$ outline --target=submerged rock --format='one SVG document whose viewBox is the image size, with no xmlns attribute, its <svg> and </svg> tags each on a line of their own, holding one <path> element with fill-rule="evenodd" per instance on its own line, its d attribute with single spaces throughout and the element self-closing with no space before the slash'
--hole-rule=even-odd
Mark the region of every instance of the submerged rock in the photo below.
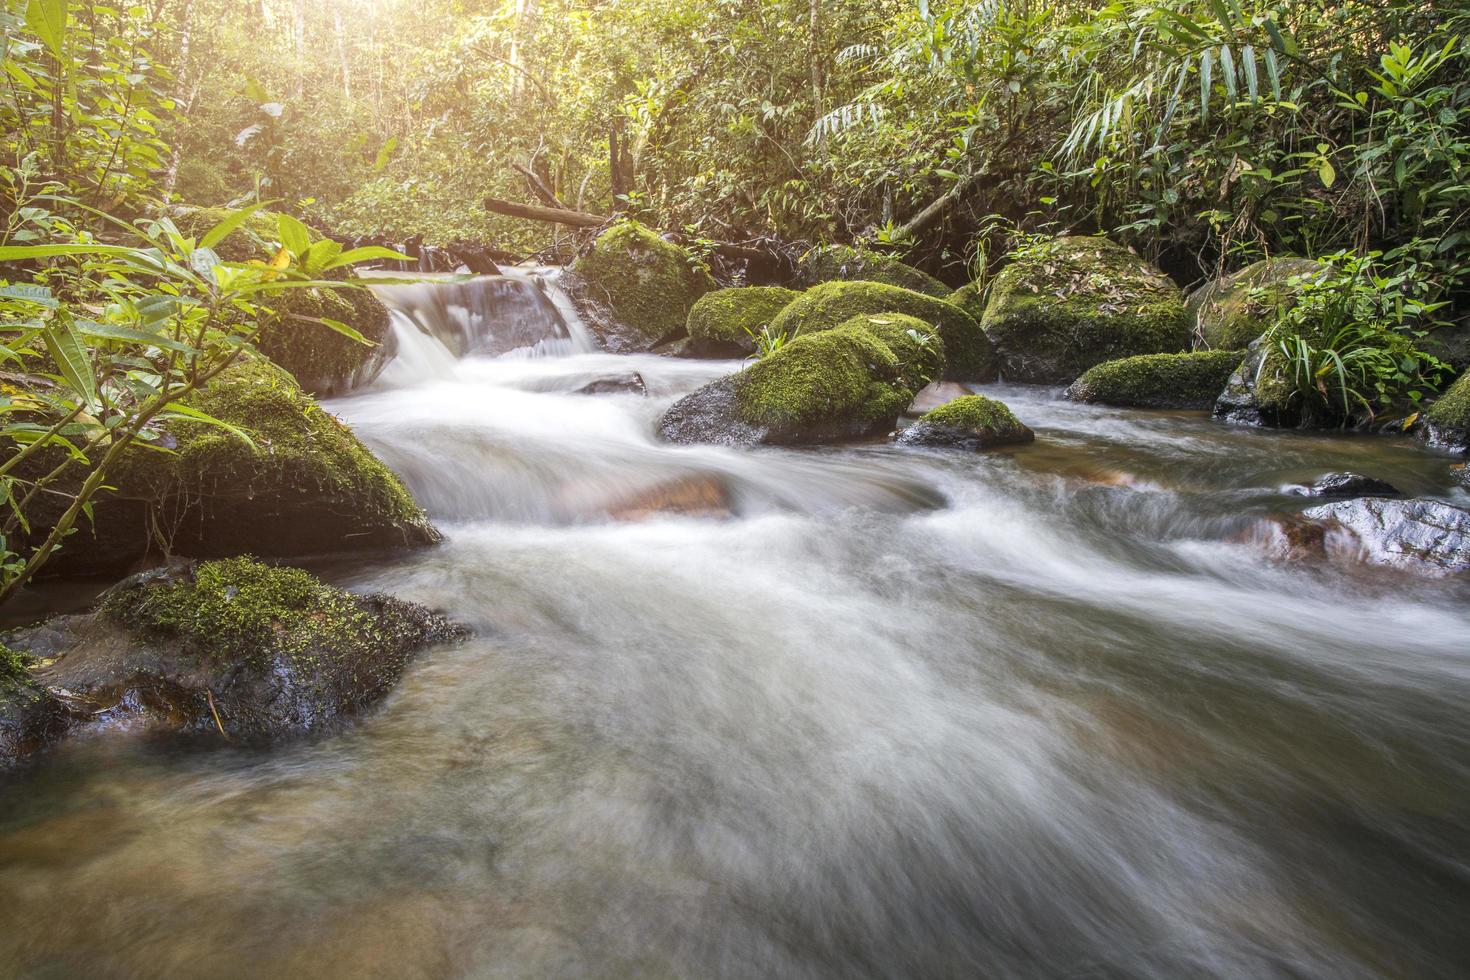
<svg viewBox="0 0 1470 980">
<path fill-rule="evenodd" d="M 1359 474 L 1347 472 L 1339 472 L 1325 475 L 1309 486 L 1295 486 L 1287 489 L 1287 493 L 1298 496 L 1346 498 L 1368 496 L 1402 496 L 1401 492 L 1387 482 Z"/>
<path fill-rule="evenodd" d="M 1102 237 L 1061 237 L 1031 248 L 1015 257 L 992 281 L 982 326 L 997 352 L 1007 380 L 1053 384 L 1071 382 L 1089 368 L 1106 361 L 1142 354 L 1181 352 L 1189 346 L 1189 322 L 1179 289 L 1161 272 L 1120 246 Z"/>
<path fill-rule="evenodd" d="M 1332 534 L 1345 535 L 1355 547 L 1357 557 L 1369 563 L 1434 576 L 1459 574 L 1470 570 L 1470 510 L 1429 499 L 1389 499 L 1377 497 L 1364 497 L 1321 505 L 1304 511 L 1302 517 L 1323 527 L 1329 536 L 1328 549 L 1333 550 Z"/>
<path fill-rule="evenodd" d="M 615 394 L 633 394 L 641 396 L 647 396 L 646 384 L 641 374 L 637 372 L 628 372 L 624 374 L 596 379 L 577 388 L 573 393 L 588 395 Z"/>
<path fill-rule="evenodd" d="M 813 248 L 799 261 L 798 274 L 800 282 L 807 286 L 838 280 L 876 282 L 908 289 L 941 299 L 948 297 L 952 290 L 936 278 L 891 256 L 866 249 L 841 245 Z"/>
<path fill-rule="evenodd" d="M 1245 351 L 1199 351 L 1187 353 L 1142 355 L 1107 362 L 1092 367 L 1068 388 L 1065 395 L 1070 400 L 1128 407 L 1189 409 L 1211 409 L 1245 355 Z"/>
<path fill-rule="evenodd" d="M 716 290 L 699 298 L 690 310 L 687 322 L 689 341 L 685 354 L 696 357 L 741 357 L 756 352 L 756 338 L 782 310 L 802 294 L 792 290 L 770 285 Z"/>
<path fill-rule="evenodd" d="M 189 557 L 219 557 L 249 552 L 272 558 L 429 544 L 440 538 L 400 480 L 343 425 L 303 392 L 289 374 L 261 358 L 238 362 L 190 399 L 194 407 L 241 430 L 252 442 L 213 425 L 182 419 L 169 421 L 161 441 L 175 451 L 139 448 L 126 454 L 108 481 L 116 488 L 98 496 L 95 523 L 73 535 L 47 566 L 47 574 L 118 574 L 132 569 L 151 552 L 159 535 L 170 542 L 173 553 Z M 37 512 L 35 526 L 49 527 L 58 514 Z"/>
<path fill-rule="evenodd" d="M 646 351 L 664 341 L 684 335 L 688 314 L 697 299 L 715 287 L 707 268 L 695 256 L 635 221 L 621 221 L 597 237 L 590 251 L 574 262 L 562 280 L 587 323 L 607 350 L 615 352 Z"/>
<path fill-rule="evenodd" d="M 961 309 L 943 300 L 895 286 L 869 282 L 828 282 L 810 289 L 778 314 L 771 324 L 772 331 L 790 336 L 806 335 L 836 327 L 861 314 L 902 314 L 913 317 L 936 329 L 943 342 L 947 358 L 945 376 L 954 379 L 981 381 L 993 380 L 996 375 L 996 363 L 993 350 L 980 325 Z"/>
<path fill-rule="evenodd" d="M 1188 307 L 1194 322 L 1194 345 L 1198 348 L 1229 350 L 1246 348 L 1276 322 L 1282 310 L 1289 308 L 1295 297 L 1295 291 L 1289 280 L 1295 277 L 1315 274 L 1327 270 L 1327 266 L 1314 260 L 1292 257 L 1262 260 L 1205 285 L 1189 296 Z"/>
<path fill-rule="evenodd" d="M 856 316 L 837 328 L 804 335 L 739 373 L 707 385 L 672 405 L 661 421 L 660 434 L 668 440 L 681 443 L 703 442 L 729 445 L 826 443 L 865 437 L 888 431 L 917 392 L 927 385 L 944 363 L 944 344 L 925 322 L 898 314 Z"/>
<path fill-rule="evenodd" d="M 615 520 L 633 522 L 645 520 L 659 516 L 676 515 L 689 517 L 724 518 L 731 516 L 732 506 L 729 491 L 723 479 L 712 474 L 700 474 L 663 481 L 618 501 L 608 508 L 608 514 Z"/>
<path fill-rule="evenodd" d="M 1034 441 L 1034 433 L 1017 419 L 1005 403 L 976 395 L 967 395 L 955 399 L 926 413 L 914 424 L 898 435 L 897 442 L 901 445 L 980 450 L 1009 445 L 1025 444 Z"/>
<path fill-rule="evenodd" d="M 421 606 L 384 595 L 353 595 L 326 585 L 300 569 L 269 567 L 246 557 L 193 565 L 186 563 L 130 579 L 111 590 L 94 613 L 59 618 L 12 634 L 8 641 L 42 661 L 30 671 L 30 680 L 59 706 L 44 738 L 20 746 L 26 752 L 72 729 L 139 729 L 198 734 L 219 733 L 232 740 L 268 740 L 322 730 L 375 704 L 395 685 L 413 656 L 430 645 L 461 640 L 465 631 Z M 5 711 L 0 730 L 15 716 Z"/>
<path fill-rule="evenodd" d="M 1463 375 L 1431 405 L 1422 418 L 1421 435 L 1430 445 L 1456 452 L 1470 452 L 1470 373 Z"/>
</svg>

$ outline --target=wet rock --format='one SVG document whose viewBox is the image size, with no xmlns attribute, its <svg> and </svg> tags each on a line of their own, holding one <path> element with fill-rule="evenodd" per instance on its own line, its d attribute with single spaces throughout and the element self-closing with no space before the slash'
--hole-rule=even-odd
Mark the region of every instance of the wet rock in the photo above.
<svg viewBox="0 0 1470 980">
<path fill-rule="evenodd" d="M 691 308 L 687 322 L 689 337 L 685 355 L 696 357 L 743 357 L 754 353 L 757 349 L 756 338 L 786 306 L 800 296 L 799 292 L 779 287 L 759 286 L 716 290 L 701 297 Z"/>
<path fill-rule="evenodd" d="M 1315 561 L 1326 558 L 1326 528 L 1321 524 L 1307 520 L 1298 515 L 1276 515 L 1270 518 L 1257 522 L 1242 539 L 1255 545 L 1271 560 L 1285 562 Z"/>
<path fill-rule="evenodd" d="M 30 676 L 59 705 L 45 738 L 30 742 L 28 751 L 71 730 L 155 730 L 198 734 L 221 733 L 231 740 L 268 740 L 324 730 L 376 703 L 395 685 L 412 657 L 430 645 L 458 641 L 465 631 L 421 606 L 384 595 L 355 596 L 324 584 L 300 569 L 269 567 L 247 558 L 170 567 L 165 573 L 133 578 L 111 591 L 93 613 L 63 617 L 9 635 L 8 642 L 42 661 Z"/>
<path fill-rule="evenodd" d="M 292 290 L 281 297 L 268 300 L 275 314 L 261 331 L 256 342 L 257 348 L 279 366 L 291 373 L 304 390 L 320 398 L 339 396 L 373 381 L 396 353 L 396 339 L 391 329 L 388 310 L 378 298 L 362 284 L 337 289 Z M 324 326 L 301 319 L 335 319 L 356 331 L 368 341 L 367 345 Z"/>
<path fill-rule="evenodd" d="M 610 506 L 607 513 L 615 520 L 633 522 L 645 520 L 658 516 L 675 515 L 706 518 L 728 518 L 732 512 L 730 495 L 724 480 L 712 474 L 699 474 L 666 481 L 653 485 Z"/>
<path fill-rule="evenodd" d="M 58 738 L 64 732 L 67 724 L 67 711 L 62 701 L 34 678 L 31 656 L 0 645 L 0 770 Z"/>
<path fill-rule="evenodd" d="M 1419 434 L 1431 445 L 1454 452 L 1470 452 L 1470 372 L 1461 377 L 1432 404 L 1423 416 Z"/>
<path fill-rule="evenodd" d="M 1228 424 L 1260 426 L 1290 426 L 1298 424 L 1300 418 L 1292 403 L 1291 390 L 1279 363 L 1279 354 L 1262 346 L 1258 340 L 1251 345 L 1241 363 L 1228 379 L 1213 408 L 1213 417 Z"/>
<path fill-rule="evenodd" d="M 925 414 L 917 422 L 900 433 L 897 440 L 900 445 L 951 448 L 973 451 L 1034 442 L 1034 433 L 1017 419 L 1007 406 L 1001 402 L 976 395 L 968 395 L 949 402 Z"/>
<path fill-rule="evenodd" d="M 95 524 L 70 538 L 47 565 L 47 574 L 124 574 L 136 567 L 153 551 L 158 534 L 170 540 L 173 554 L 205 558 L 251 553 L 271 558 L 425 545 L 440 539 L 400 480 L 355 438 L 351 431 L 304 393 L 290 375 L 261 358 L 250 358 L 233 366 L 190 400 L 196 408 L 238 428 L 251 440 L 202 422 L 171 420 L 162 436 L 175 452 L 139 448 L 126 454 L 108 479 L 113 488 L 97 498 Z M 48 529 L 59 515 L 59 503 L 31 514 L 34 530 Z"/>
<path fill-rule="evenodd" d="M 867 314 L 900 314 L 910 316 L 937 330 L 946 351 L 945 377 L 958 380 L 987 381 L 996 378 L 996 363 L 992 346 L 977 322 L 961 309 L 941 299 L 891 285 L 869 282 L 828 282 L 812 288 L 782 310 L 771 324 L 771 331 L 789 336 L 808 335 L 844 324 L 856 316 Z"/>
<path fill-rule="evenodd" d="M 1470 488 L 1470 465 L 1462 464 L 1451 465 L 1451 477 L 1456 481 Z"/>
<path fill-rule="evenodd" d="M 634 221 L 623 221 L 599 235 L 588 252 L 576 260 L 563 277 L 563 284 L 584 318 L 606 350 L 614 352 L 645 351 L 684 334 L 688 315 L 697 299 L 715 287 L 706 267 L 685 250 Z"/>
<path fill-rule="evenodd" d="M 1401 492 L 1387 482 L 1359 474 L 1347 472 L 1326 474 L 1309 486 L 1294 486 L 1287 488 L 1287 493 L 1298 496 L 1347 498 L 1369 496 L 1402 496 Z"/>
<path fill-rule="evenodd" d="M 1224 350 L 1245 348 L 1273 325 L 1281 310 L 1292 303 L 1296 291 L 1290 279 L 1325 271 L 1328 267 L 1314 260 L 1292 257 L 1260 260 L 1232 274 L 1216 279 L 1190 294 L 1187 304 L 1194 326 L 1194 346 Z"/>
<path fill-rule="evenodd" d="M 804 255 L 798 264 L 798 280 L 802 286 L 811 286 L 831 281 L 863 281 L 880 283 L 899 287 L 943 299 L 950 295 L 951 289 L 933 276 L 888 255 L 857 247 L 837 245 L 815 248 Z"/>
<path fill-rule="evenodd" d="M 641 396 L 647 396 L 646 384 L 639 372 L 628 372 L 624 374 L 594 380 L 576 389 L 573 394 L 595 395 L 610 394 L 633 394 Z"/>
<path fill-rule="evenodd" d="M 1166 276 L 1121 246 L 1101 237 L 1060 237 L 1017 254 L 991 283 L 982 326 L 1000 357 L 1002 374 L 1009 380 L 1054 384 L 1071 382 L 1093 365 L 1134 355 L 1179 352 L 1189 347 L 1189 321 L 1180 292 Z"/>
<path fill-rule="evenodd" d="M 830 443 L 876 435 L 891 430 L 899 414 L 938 372 L 944 361 L 944 345 L 923 321 L 896 314 L 857 316 L 838 327 L 800 337 L 741 372 L 709 384 L 673 404 L 660 422 L 660 435 L 673 442 L 733 445 Z"/>
<path fill-rule="evenodd" d="M 1244 351 L 1212 351 L 1143 355 L 1111 361 L 1092 367 L 1068 388 L 1064 396 L 1070 400 L 1127 407 L 1186 409 L 1206 410 L 1213 406 L 1245 355 Z"/>
<path fill-rule="evenodd" d="M 1330 535 L 1335 532 L 1348 538 L 1355 547 L 1357 557 L 1369 563 L 1434 576 L 1458 574 L 1470 570 L 1470 510 L 1433 500 L 1365 497 L 1317 506 L 1303 512 L 1303 519 L 1320 524 Z"/>
</svg>

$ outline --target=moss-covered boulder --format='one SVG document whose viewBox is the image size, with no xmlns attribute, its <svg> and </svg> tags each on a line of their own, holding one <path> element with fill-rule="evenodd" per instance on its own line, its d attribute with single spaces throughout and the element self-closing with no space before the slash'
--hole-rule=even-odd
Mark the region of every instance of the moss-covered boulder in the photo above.
<svg viewBox="0 0 1470 980">
<path fill-rule="evenodd" d="M 64 718 L 26 746 L 32 749 L 67 730 L 94 727 L 94 719 L 106 719 L 109 731 L 128 726 L 256 741 L 324 730 L 380 700 L 395 685 L 413 656 L 430 645 L 461 639 L 464 631 L 423 607 L 385 595 L 353 595 L 327 585 L 300 569 L 273 567 L 243 557 L 199 564 L 181 563 L 131 578 L 109 592 L 95 612 L 58 618 L 10 635 L 7 640 L 42 660 L 30 673 L 29 683 L 43 692 L 66 691 Z"/>
<path fill-rule="evenodd" d="M 866 249 L 842 245 L 813 248 L 801 258 L 798 268 L 798 280 L 805 286 L 840 280 L 857 280 L 882 283 L 908 289 L 941 299 L 948 297 L 952 289 L 936 278 L 891 256 Z"/>
<path fill-rule="evenodd" d="M 1051 384 L 1071 382 L 1087 369 L 1105 361 L 1141 354 L 1179 352 L 1189 347 L 1189 322 L 1180 291 L 1165 275 L 1124 248 L 1101 237 L 1059 237 L 1019 252 L 992 282 L 982 325 L 1000 357 L 1002 374 L 1009 380 Z"/>
<path fill-rule="evenodd" d="M 0 771 L 57 737 L 65 730 L 67 712 L 61 701 L 36 679 L 34 672 L 34 658 L 0 643 Z"/>
<path fill-rule="evenodd" d="M 1127 407 L 1191 409 L 1208 410 L 1215 404 L 1229 379 L 1245 357 L 1245 351 L 1205 350 L 1185 353 L 1142 355 L 1106 362 L 1089 369 L 1067 389 L 1066 396 L 1070 400 Z"/>
<path fill-rule="evenodd" d="M 285 371 L 258 357 L 239 362 L 190 398 L 194 407 L 243 431 L 251 443 L 219 427 L 184 419 L 170 420 L 157 442 L 173 451 L 139 447 L 127 453 L 109 481 L 116 488 L 97 500 L 95 523 L 70 536 L 47 568 L 48 573 L 116 573 L 129 570 L 166 540 L 175 554 L 193 557 L 220 557 L 249 552 L 273 558 L 434 543 L 439 537 L 400 480 L 339 421 L 319 407 Z"/>
<path fill-rule="evenodd" d="M 946 301 L 899 287 L 869 282 L 829 282 L 811 288 L 779 313 L 770 326 L 772 330 L 789 336 L 806 335 L 833 328 L 861 314 L 893 313 L 911 316 L 937 329 L 946 350 L 946 377 L 979 381 L 993 380 L 997 371 L 993 351 L 978 323 L 962 310 Z"/>
<path fill-rule="evenodd" d="M 233 231 L 213 247 L 214 251 L 227 262 L 241 262 L 267 258 L 279 248 L 279 215 L 275 211 L 259 210 L 252 213 Z M 172 217 L 176 226 L 185 236 L 200 240 L 216 226 L 237 212 L 237 209 L 204 207 L 184 209 Z"/>
<path fill-rule="evenodd" d="M 1300 409 L 1293 396 L 1295 390 L 1288 373 L 1288 367 L 1278 350 L 1255 341 L 1248 349 L 1238 366 L 1230 375 L 1213 408 L 1214 417 L 1229 424 L 1285 427 L 1296 426 L 1302 422 Z"/>
<path fill-rule="evenodd" d="M 1208 283 L 1190 295 L 1187 304 L 1194 326 L 1193 343 L 1195 347 L 1228 350 L 1244 349 L 1274 324 L 1282 310 L 1291 306 L 1295 293 L 1290 281 L 1294 277 L 1312 275 L 1327 269 L 1321 262 L 1296 257 L 1284 257 L 1258 261 L 1234 273 Z"/>
<path fill-rule="evenodd" d="M 716 290 L 700 297 L 691 308 L 687 321 L 688 354 L 698 357 L 740 357 L 756 352 L 756 338 L 783 309 L 801 294 L 783 287 L 759 286 Z"/>
<path fill-rule="evenodd" d="M 864 437 L 890 431 L 900 413 L 943 363 L 943 342 L 925 321 L 899 314 L 859 315 L 832 329 L 803 335 L 740 373 L 712 382 L 670 407 L 659 425 L 663 438 L 682 443 L 708 442 L 728 445 L 828 443 Z"/>
<path fill-rule="evenodd" d="M 1421 430 L 1422 435 L 1431 445 L 1459 452 L 1470 452 L 1470 373 L 1463 375 L 1441 395 L 1423 415 Z"/>
<path fill-rule="evenodd" d="M 971 282 L 954 290 L 946 296 L 947 301 L 963 310 L 973 318 L 977 323 L 983 320 L 985 304 L 985 292 L 979 283 Z"/>
<path fill-rule="evenodd" d="M 930 411 L 900 433 L 897 440 L 900 445 L 962 449 L 974 451 L 1033 442 L 1035 437 L 1031 429 L 1020 422 L 1004 403 L 978 395 L 967 395 L 955 399 Z"/>
<path fill-rule="evenodd" d="M 616 352 L 648 350 L 662 342 L 683 336 L 690 311 L 697 299 L 715 287 L 705 263 L 637 222 L 623 220 L 602 233 L 587 253 L 576 259 L 564 281 L 583 316 L 607 350 Z"/>
</svg>

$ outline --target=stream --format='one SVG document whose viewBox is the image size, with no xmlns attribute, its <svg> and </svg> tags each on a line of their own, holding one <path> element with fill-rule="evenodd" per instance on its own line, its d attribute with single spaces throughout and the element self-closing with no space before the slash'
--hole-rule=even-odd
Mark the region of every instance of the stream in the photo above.
<svg viewBox="0 0 1470 980">
<path fill-rule="evenodd" d="M 1405 439 L 1259 431 L 1218 425 L 1201 414 L 1132 411 L 1067 403 L 1056 388 L 984 385 L 1038 433 L 1035 445 L 978 455 L 899 449 L 881 441 L 837 448 L 744 450 L 664 445 L 653 432 L 669 403 L 740 364 L 600 353 L 546 273 L 516 269 L 513 276 L 375 285 L 393 312 L 399 355 L 368 390 L 328 403 L 403 478 L 447 537 L 443 546 L 410 555 L 323 561 L 315 569 L 345 588 L 389 591 L 442 610 L 476 630 L 476 639 L 423 657 L 384 705 L 340 734 L 264 750 L 155 737 L 89 737 L 66 742 L 39 766 L 0 778 L 0 977 L 1063 977 L 1457 977 L 1470 966 L 1470 581 L 1268 559 L 1254 529 L 1265 515 L 1306 505 L 1286 488 L 1341 469 L 1385 479 L 1406 492 L 1470 505 L 1470 489 L 1453 487 L 1446 458 Z M 613 520 L 618 509 L 678 480 L 723 488 L 725 513 Z M 577 391 L 637 372 L 647 393 Z"/>
</svg>

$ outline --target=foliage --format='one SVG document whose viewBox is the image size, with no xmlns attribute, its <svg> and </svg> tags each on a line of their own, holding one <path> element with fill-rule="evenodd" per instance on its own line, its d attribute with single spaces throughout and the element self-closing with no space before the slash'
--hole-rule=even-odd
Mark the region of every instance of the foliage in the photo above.
<svg viewBox="0 0 1470 980">
<path fill-rule="evenodd" d="M 1413 329 L 1439 307 L 1404 298 L 1406 275 L 1388 276 L 1374 272 L 1373 257 L 1331 256 L 1334 264 L 1320 272 L 1289 279 L 1295 297 L 1263 339 L 1263 343 L 1281 356 L 1294 398 L 1302 410 L 1338 419 L 1343 424 L 1370 424 L 1380 412 L 1408 402 L 1411 407 L 1435 389 L 1448 367 L 1415 346 L 1423 331 Z"/>
</svg>

